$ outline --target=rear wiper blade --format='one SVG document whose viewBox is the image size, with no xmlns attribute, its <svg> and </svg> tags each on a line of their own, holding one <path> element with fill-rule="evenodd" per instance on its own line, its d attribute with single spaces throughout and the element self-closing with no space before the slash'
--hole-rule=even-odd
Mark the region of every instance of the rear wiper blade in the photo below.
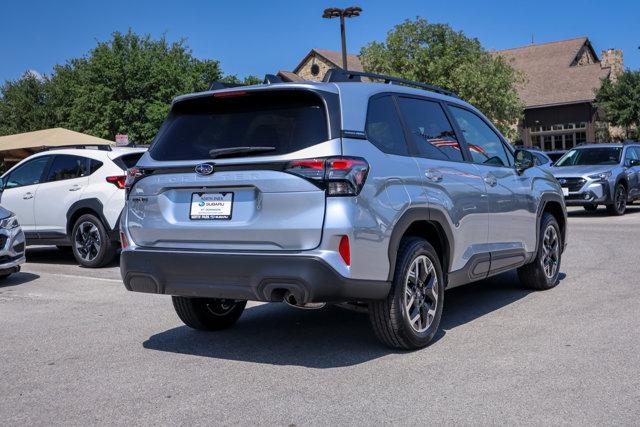
<svg viewBox="0 0 640 427">
<path fill-rule="evenodd" d="M 258 152 L 263 152 L 274 151 L 277 149 L 274 147 L 262 147 L 243 146 L 239 147 L 221 148 L 216 149 L 212 149 L 208 152 L 211 158 L 227 157 L 242 154 Z"/>
</svg>

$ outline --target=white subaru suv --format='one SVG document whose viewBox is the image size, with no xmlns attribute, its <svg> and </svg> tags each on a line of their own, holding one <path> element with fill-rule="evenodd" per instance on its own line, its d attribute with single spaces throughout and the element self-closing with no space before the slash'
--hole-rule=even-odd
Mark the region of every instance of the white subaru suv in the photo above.
<svg viewBox="0 0 640 427">
<path fill-rule="evenodd" d="M 70 246 L 77 261 L 84 267 L 102 267 L 115 257 L 119 242 L 118 230 L 119 218 L 125 203 L 125 192 L 124 187 L 126 170 L 134 165 L 147 148 L 113 147 L 105 145 L 56 149 L 35 154 L 17 164 L 2 176 L 0 202 L 3 207 L 15 213 L 25 234 L 27 245 L 55 245 L 61 248 Z"/>
</svg>

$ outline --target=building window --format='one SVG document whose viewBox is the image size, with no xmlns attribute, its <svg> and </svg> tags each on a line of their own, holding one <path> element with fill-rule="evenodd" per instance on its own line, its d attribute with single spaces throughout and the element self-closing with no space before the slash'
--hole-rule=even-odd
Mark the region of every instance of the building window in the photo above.
<svg viewBox="0 0 640 427">
<path fill-rule="evenodd" d="M 544 150 L 549 151 L 553 150 L 553 146 L 552 137 L 549 135 L 543 137 L 544 145 Z"/>
<path fill-rule="evenodd" d="M 586 132 L 579 132 L 575 133 L 575 141 L 576 145 L 581 143 L 585 143 L 586 141 Z"/>
<path fill-rule="evenodd" d="M 581 130 L 586 128 L 587 122 L 581 122 L 579 123 L 569 123 L 548 125 L 536 126 L 531 127 L 531 136 L 532 146 L 541 148 L 546 151 L 559 150 L 568 150 L 576 146 L 577 144 L 586 142 L 586 132 Z"/>
<path fill-rule="evenodd" d="M 310 69 L 312 75 L 314 76 L 318 76 L 320 72 L 320 68 L 318 64 L 313 64 Z"/>
</svg>

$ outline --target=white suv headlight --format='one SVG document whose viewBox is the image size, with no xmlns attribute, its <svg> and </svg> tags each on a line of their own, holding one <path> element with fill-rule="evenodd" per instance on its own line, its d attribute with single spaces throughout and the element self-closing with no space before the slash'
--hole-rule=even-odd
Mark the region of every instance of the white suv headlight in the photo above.
<svg viewBox="0 0 640 427">
<path fill-rule="evenodd" d="M 13 229 L 18 227 L 19 225 L 18 221 L 16 217 L 12 215 L 12 216 L 0 220 L 0 228 L 5 229 Z"/>
<path fill-rule="evenodd" d="M 598 174 L 589 175 L 588 177 L 591 179 L 599 180 L 604 181 L 608 180 L 612 175 L 612 173 L 611 171 L 607 171 L 607 172 L 598 173 Z"/>
</svg>

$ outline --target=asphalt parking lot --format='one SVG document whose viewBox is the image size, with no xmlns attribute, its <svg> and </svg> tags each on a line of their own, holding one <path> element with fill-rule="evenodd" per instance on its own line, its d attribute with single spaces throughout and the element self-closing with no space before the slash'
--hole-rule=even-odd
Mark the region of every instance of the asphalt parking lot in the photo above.
<svg viewBox="0 0 640 427">
<path fill-rule="evenodd" d="M 517 277 L 512 273 L 446 292 L 442 330 L 433 345 L 421 351 L 406 353 L 387 350 L 376 341 L 366 315 L 332 307 L 317 311 L 303 311 L 280 304 L 251 305 L 233 329 L 216 333 L 195 332 L 180 324 L 168 297 L 130 293 L 122 286 L 117 265 L 97 270 L 78 268 L 70 255 L 53 248 L 30 248 L 23 271 L 0 284 L 0 418 L 4 425 L 115 424 L 278 424 L 282 425 L 395 423 L 400 424 L 637 424 L 640 419 L 640 206 L 632 206 L 624 217 L 608 217 L 603 210 L 591 215 L 573 207 L 570 211 L 570 243 L 563 260 L 560 286 L 548 292 L 531 292 L 520 289 Z"/>
</svg>

